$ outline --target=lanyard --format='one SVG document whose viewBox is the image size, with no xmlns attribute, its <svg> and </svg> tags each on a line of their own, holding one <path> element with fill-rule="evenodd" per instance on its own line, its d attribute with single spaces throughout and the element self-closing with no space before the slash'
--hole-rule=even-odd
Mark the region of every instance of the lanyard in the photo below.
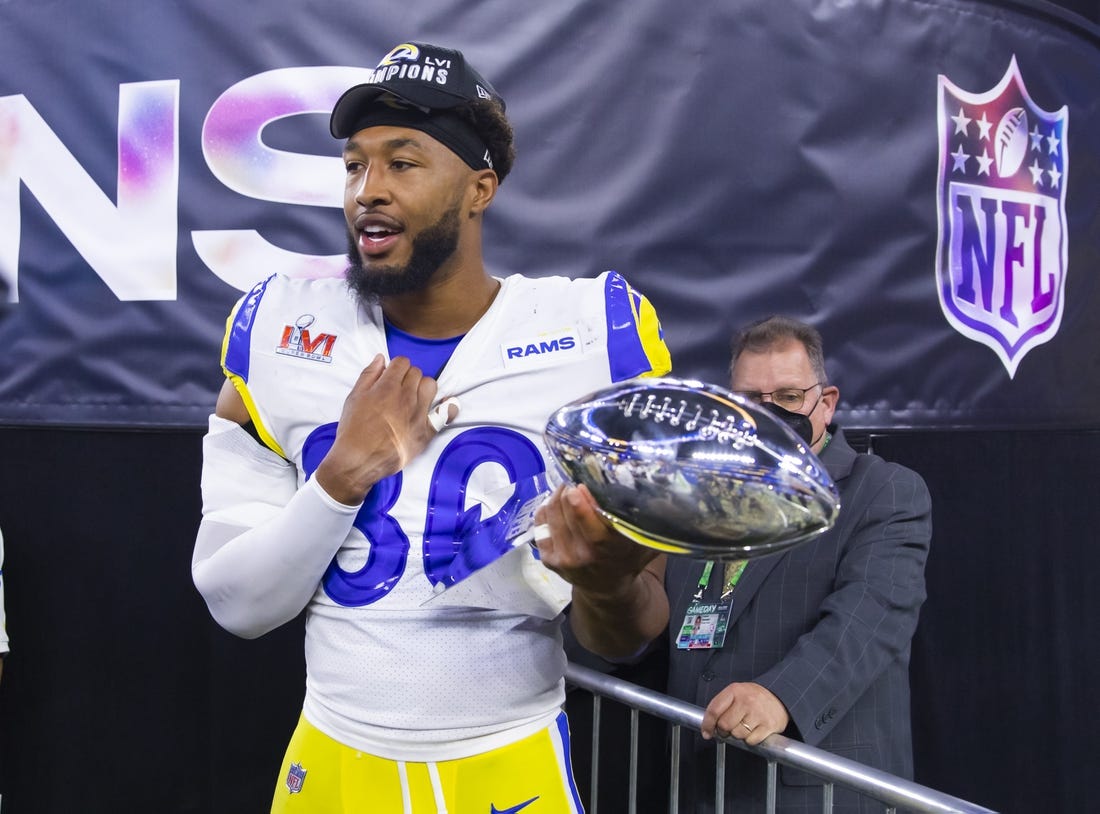
<svg viewBox="0 0 1100 814">
<path fill-rule="evenodd" d="M 722 599 L 728 596 L 736 586 L 747 564 L 748 560 L 736 560 L 725 563 L 725 585 L 721 595 Z M 709 559 L 705 564 L 693 600 L 698 601 L 702 599 L 703 594 L 709 583 L 715 562 Z"/>
</svg>

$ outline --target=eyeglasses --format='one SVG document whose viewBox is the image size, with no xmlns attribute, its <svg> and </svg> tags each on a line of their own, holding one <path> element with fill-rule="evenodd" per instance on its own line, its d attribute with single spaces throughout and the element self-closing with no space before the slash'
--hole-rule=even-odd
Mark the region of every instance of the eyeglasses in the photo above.
<svg viewBox="0 0 1100 814">
<path fill-rule="evenodd" d="M 748 391 L 735 391 L 735 393 L 749 400 L 759 404 L 763 402 L 765 397 L 770 397 L 771 401 L 789 411 L 795 412 L 802 408 L 807 393 L 816 387 L 824 386 L 825 382 L 818 382 L 806 388 L 781 388 L 770 392 Z"/>
</svg>

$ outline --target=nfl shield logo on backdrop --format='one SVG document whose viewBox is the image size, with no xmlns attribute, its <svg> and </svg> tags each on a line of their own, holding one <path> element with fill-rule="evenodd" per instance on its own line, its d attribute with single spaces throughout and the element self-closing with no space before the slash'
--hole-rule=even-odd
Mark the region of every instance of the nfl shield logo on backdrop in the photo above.
<svg viewBox="0 0 1100 814">
<path fill-rule="evenodd" d="M 1029 96 L 1014 57 L 998 85 L 980 94 L 962 90 L 941 73 L 938 83 L 939 151 L 937 285 L 941 306 L 949 323 L 964 336 L 988 346 L 997 354 L 1011 378 L 1028 350 L 1053 338 L 1060 327 L 1068 253 L 1065 202 L 1069 155 L 1067 146 L 1068 108 L 1051 113 L 1038 107 Z"/>
<path fill-rule="evenodd" d="M 307 772 L 300 763 L 295 763 L 290 766 L 286 780 L 286 784 L 291 794 L 299 793 L 301 791 Z"/>
</svg>

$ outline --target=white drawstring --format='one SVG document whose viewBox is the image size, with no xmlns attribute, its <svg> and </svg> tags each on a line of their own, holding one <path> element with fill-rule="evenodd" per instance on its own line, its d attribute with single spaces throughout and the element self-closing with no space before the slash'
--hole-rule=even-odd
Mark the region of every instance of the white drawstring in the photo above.
<svg viewBox="0 0 1100 814">
<path fill-rule="evenodd" d="M 447 814 L 446 803 L 444 798 L 442 786 L 437 766 L 435 762 L 427 762 L 427 767 L 436 802 L 437 814 Z"/>
<path fill-rule="evenodd" d="M 398 772 L 401 789 L 403 810 L 405 814 L 413 814 L 406 763 L 401 761 L 397 761 Z"/>
</svg>

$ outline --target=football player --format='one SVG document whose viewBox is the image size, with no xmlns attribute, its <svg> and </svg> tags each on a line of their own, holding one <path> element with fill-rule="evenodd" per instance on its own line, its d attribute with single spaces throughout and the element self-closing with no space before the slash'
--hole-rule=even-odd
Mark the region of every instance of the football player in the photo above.
<svg viewBox="0 0 1100 814">
<path fill-rule="evenodd" d="M 571 586 L 570 623 L 581 642 L 611 658 L 634 652 L 663 628 L 668 617 L 660 559 L 608 529 L 585 488 L 563 486 L 546 497 L 543 428 L 556 407 L 617 380 L 668 373 L 671 363 L 653 307 L 618 274 L 610 271 L 593 280 L 489 275 L 482 258 L 482 221 L 513 161 L 512 133 L 499 93 L 455 50 L 410 41 L 391 49 L 365 83 L 346 91 L 331 113 L 330 132 L 343 143 L 349 264 L 345 280 L 269 277 L 242 297 L 229 316 L 221 360 L 227 378 L 204 440 L 203 515 L 193 558 L 193 578 L 218 623 L 240 636 L 257 637 L 306 611 L 306 693 L 300 721 L 287 750 L 271 809 L 277 812 L 435 812 L 580 812 L 569 763 L 560 626 L 567 594 L 542 603 L 528 600 L 535 588 L 513 575 L 508 591 L 441 603 L 439 592 L 511 548 L 500 531 L 532 511 L 540 560 Z"/>
</svg>

